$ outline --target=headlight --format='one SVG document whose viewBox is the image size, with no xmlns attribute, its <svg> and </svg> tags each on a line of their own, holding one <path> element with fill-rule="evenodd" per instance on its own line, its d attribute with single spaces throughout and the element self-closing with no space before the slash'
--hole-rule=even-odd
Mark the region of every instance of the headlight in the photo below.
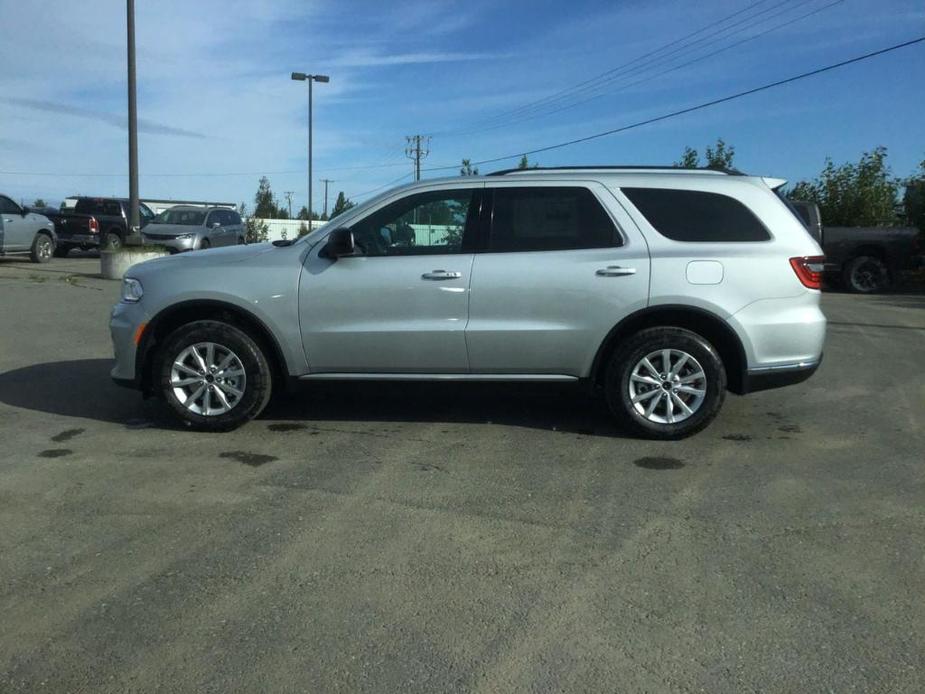
<svg viewBox="0 0 925 694">
<path fill-rule="evenodd" d="M 122 301 L 133 303 L 138 302 L 143 296 L 143 289 L 141 284 L 137 279 L 129 278 L 123 278 L 122 289 L 121 295 Z"/>
</svg>

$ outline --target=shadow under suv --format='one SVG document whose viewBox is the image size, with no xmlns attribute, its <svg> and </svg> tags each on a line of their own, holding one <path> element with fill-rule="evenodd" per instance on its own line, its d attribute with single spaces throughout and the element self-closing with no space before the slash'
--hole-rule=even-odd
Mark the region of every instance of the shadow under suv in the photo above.
<svg viewBox="0 0 925 694">
<path fill-rule="evenodd" d="M 602 388 L 612 413 L 634 434 L 672 440 L 701 430 L 717 415 L 728 389 L 740 394 L 808 379 L 821 360 L 826 321 L 820 310 L 821 251 L 799 220 L 774 192 L 784 181 L 716 171 L 617 167 L 513 171 L 486 176 L 424 181 L 382 194 L 299 240 L 152 260 L 129 269 L 111 319 L 116 381 L 158 395 L 189 425 L 204 430 L 229 430 L 260 414 L 274 389 L 297 382 L 355 379 L 515 381 L 588 381 Z"/>
</svg>

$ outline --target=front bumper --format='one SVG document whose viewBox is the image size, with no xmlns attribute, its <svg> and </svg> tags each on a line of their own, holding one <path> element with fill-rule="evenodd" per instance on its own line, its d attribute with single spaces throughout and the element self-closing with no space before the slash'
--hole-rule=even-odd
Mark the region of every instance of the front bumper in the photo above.
<svg viewBox="0 0 925 694">
<path fill-rule="evenodd" d="M 140 326 L 147 325 L 149 318 L 140 303 L 118 302 L 111 311 L 110 330 L 115 360 L 111 373 L 111 377 L 117 384 L 138 389 L 141 385 L 136 366 L 136 362 L 138 351 L 136 341 L 144 331 Z"/>
<path fill-rule="evenodd" d="M 793 385 L 806 381 L 815 373 L 822 361 L 822 354 L 817 361 L 761 368 L 749 369 L 746 374 L 743 385 L 743 394 Z"/>
<path fill-rule="evenodd" d="M 152 236 L 145 234 L 143 237 L 146 244 L 161 246 L 165 247 L 169 252 L 174 253 L 189 251 L 194 250 L 198 247 L 198 239 L 194 234 L 192 237 L 183 239 L 179 238 L 170 238 L 160 237 L 156 235 Z"/>
</svg>

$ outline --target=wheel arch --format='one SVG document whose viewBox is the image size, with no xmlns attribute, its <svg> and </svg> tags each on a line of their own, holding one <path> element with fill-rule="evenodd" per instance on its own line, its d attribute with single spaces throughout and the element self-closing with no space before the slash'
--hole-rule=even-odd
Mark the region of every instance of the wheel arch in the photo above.
<svg viewBox="0 0 925 694">
<path fill-rule="evenodd" d="M 235 326 L 245 331 L 264 348 L 274 381 L 286 381 L 288 376 L 288 367 L 282 348 L 273 333 L 259 317 L 235 304 L 212 299 L 184 301 L 165 308 L 153 317 L 146 326 L 137 350 L 136 363 L 136 377 L 144 392 L 151 393 L 158 345 L 180 326 L 199 320 L 218 320 Z"/>
<path fill-rule="evenodd" d="M 593 384 L 602 385 L 608 359 L 623 339 L 643 329 L 654 327 L 680 327 L 699 334 L 713 345 L 719 354 L 726 371 L 728 390 L 740 394 L 745 392 L 747 361 L 745 349 L 740 339 L 729 323 L 710 311 L 692 306 L 669 304 L 648 307 L 635 312 L 622 320 L 611 329 L 600 346 L 593 360 L 590 377 Z"/>
</svg>

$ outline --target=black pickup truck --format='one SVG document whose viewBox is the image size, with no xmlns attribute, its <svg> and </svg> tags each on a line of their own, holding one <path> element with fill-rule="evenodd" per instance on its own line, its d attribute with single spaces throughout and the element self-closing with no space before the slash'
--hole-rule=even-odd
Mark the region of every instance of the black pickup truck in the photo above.
<svg viewBox="0 0 925 694">
<path fill-rule="evenodd" d="M 822 246 L 825 256 L 825 268 L 826 278 L 829 283 L 840 285 L 848 291 L 859 293 L 870 293 L 886 290 L 896 283 L 901 272 L 916 269 L 923 265 L 922 233 L 917 228 L 889 227 L 837 227 L 823 226 L 818 206 L 814 203 L 802 201 L 789 201 L 811 234 Z"/>
<path fill-rule="evenodd" d="M 88 249 L 101 247 L 120 248 L 128 234 L 129 200 L 119 198 L 78 197 L 73 209 L 47 215 L 54 224 L 58 242 L 55 251 L 56 256 L 64 258 L 72 248 Z M 139 205 L 141 227 L 146 226 L 154 217 L 154 213 L 144 204 Z"/>
</svg>

